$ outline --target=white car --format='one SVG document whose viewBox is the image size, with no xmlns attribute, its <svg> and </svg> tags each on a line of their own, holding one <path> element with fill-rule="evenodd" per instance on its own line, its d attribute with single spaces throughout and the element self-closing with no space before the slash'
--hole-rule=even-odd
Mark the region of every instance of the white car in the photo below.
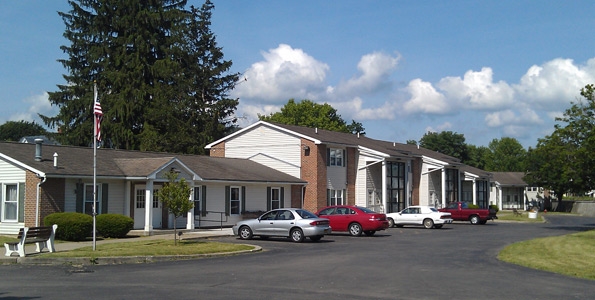
<svg viewBox="0 0 595 300">
<path fill-rule="evenodd" d="M 442 228 L 444 224 L 449 224 L 453 222 L 453 220 L 450 213 L 442 212 L 431 206 L 411 206 L 399 212 L 395 213 L 387 213 L 386 216 L 389 223 L 389 227 L 402 227 L 405 225 L 423 225 L 426 229 L 435 228 Z"/>
</svg>

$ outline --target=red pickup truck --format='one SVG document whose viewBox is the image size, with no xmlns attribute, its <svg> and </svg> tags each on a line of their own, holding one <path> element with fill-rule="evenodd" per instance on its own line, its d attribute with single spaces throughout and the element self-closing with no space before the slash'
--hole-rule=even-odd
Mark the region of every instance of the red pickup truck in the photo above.
<svg viewBox="0 0 595 300">
<path fill-rule="evenodd" d="M 497 219 L 497 211 L 491 208 L 489 209 L 481 209 L 469 208 L 467 202 L 452 202 L 446 207 L 438 210 L 442 212 L 447 212 L 451 213 L 452 219 L 456 221 L 469 221 L 472 225 L 481 224 L 486 224 L 487 221 Z"/>
</svg>

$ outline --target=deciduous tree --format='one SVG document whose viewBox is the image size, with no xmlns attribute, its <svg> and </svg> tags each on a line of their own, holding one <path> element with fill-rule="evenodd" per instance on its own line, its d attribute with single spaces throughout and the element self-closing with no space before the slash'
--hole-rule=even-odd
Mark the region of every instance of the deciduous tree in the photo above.
<svg viewBox="0 0 595 300">
<path fill-rule="evenodd" d="M 164 174 L 169 181 L 155 194 L 167 209 L 169 213 L 174 216 L 174 235 L 175 243 L 177 243 L 177 230 L 175 225 L 178 218 L 183 216 L 189 212 L 194 206 L 193 202 L 190 199 L 191 190 L 184 178 L 178 179 L 178 173 L 171 171 Z"/>
</svg>

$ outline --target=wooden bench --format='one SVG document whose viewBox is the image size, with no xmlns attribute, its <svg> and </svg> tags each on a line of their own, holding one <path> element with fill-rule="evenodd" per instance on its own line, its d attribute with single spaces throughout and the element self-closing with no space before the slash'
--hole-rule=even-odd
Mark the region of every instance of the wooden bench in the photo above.
<svg viewBox="0 0 595 300">
<path fill-rule="evenodd" d="M 25 257 L 25 245 L 35 243 L 37 253 L 41 252 L 45 247 L 51 252 L 55 252 L 54 242 L 55 232 L 58 226 L 55 223 L 53 226 L 45 227 L 25 227 L 20 229 L 18 236 L 19 241 L 5 243 L 6 252 L 5 256 L 10 256 L 14 253 L 18 253 L 20 257 Z"/>
<path fill-rule="evenodd" d="M 521 216 L 523 215 L 522 212 L 518 211 L 515 207 L 513 210 L 514 217 L 515 216 Z"/>
</svg>

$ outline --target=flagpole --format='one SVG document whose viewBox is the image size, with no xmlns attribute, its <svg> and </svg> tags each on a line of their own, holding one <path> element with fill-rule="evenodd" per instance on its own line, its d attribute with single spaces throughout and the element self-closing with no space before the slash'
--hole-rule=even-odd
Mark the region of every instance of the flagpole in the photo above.
<svg viewBox="0 0 595 300">
<path fill-rule="evenodd" d="M 94 91 L 93 114 L 93 122 L 94 126 L 93 139 L 93 213 L 92 211 L 93 217 L 93 251 L 97 250 L 96 249 L 96 211 L 97 195 L 96 174 L 96 160 L 97 150 L 97 127 L 98 125 L 96 119 L 97 117 L 95 113 L 95 106 L 98 99 L 98 95 L 97 86 L 96 82 L 94 82 Z"/>
</svg>

